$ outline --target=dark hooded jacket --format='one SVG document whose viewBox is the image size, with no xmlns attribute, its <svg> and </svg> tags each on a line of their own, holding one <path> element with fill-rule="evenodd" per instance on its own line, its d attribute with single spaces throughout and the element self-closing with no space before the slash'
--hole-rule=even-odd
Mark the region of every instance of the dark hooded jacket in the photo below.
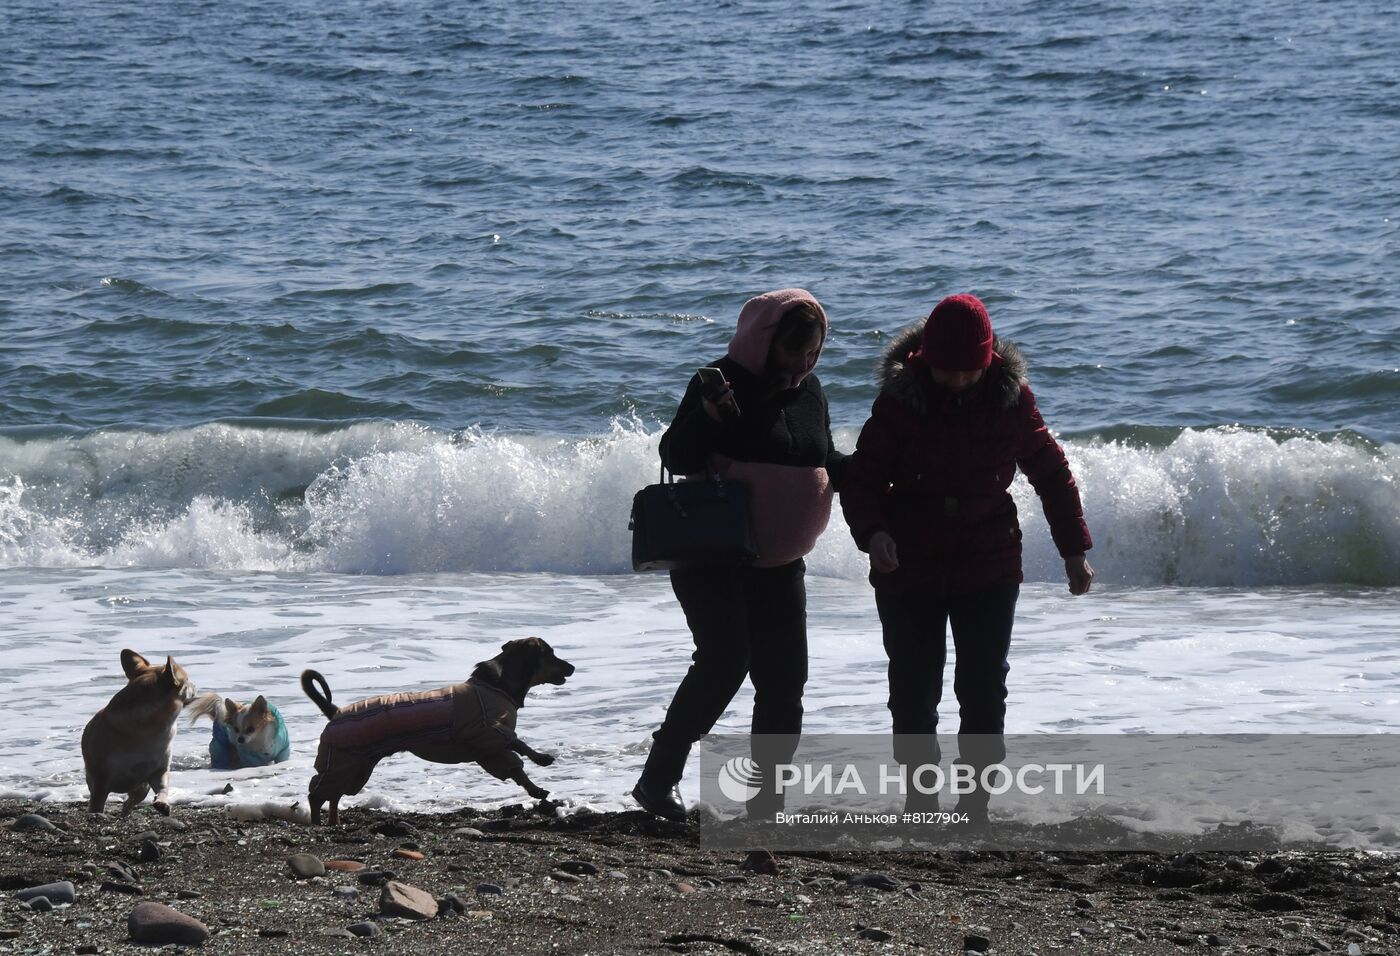
<svg viewBox="0 0 1400 956">
<path fill-rule="evenodd" d="M 703 391 L 698 376 L 693 376 L 672 422 L 659 444 L 663 465 L 676 475 L 697 475 L 711 471 L 750 484 L 761 567 L 792 562 L 809 551 L 827 522 L 833 491 L 840 491 L 845 455 L 837 451 L 832 440 L 827 399 L 815 374 L 808 374 L 794 387 L 769 396 L 760 373 L 780 313 L 794 302 L 814 299 L 800 290 L 785 290 L 751 299 L 742 312 L 729 354 L 710 364 L 720 369 L 731 384 L 741 415 L 718 423 L 706 414 L 701 403 Z"/>
<path fill-rule="evenodd" d="M 1013 343 L 997 339 L 991 365 L 978 383 L 958 394 L 935 385 L 924 366 L 908 358 L 920 344 L 921 322 L 899 334 L 886 351 L 880 367 L 880 392 L 848 462 L 841 498 L 844 513 L 858 547 L 867 551 L 870 538 L 879 529 L 888 532 L 896 543 L 899 568 L 888 574 L 871 571 L 872 585 L 904 592 L 966 593 L 1000 582 L 1021 582 L 1021 530 L 1009 488 L 1018 465 L 1039 495 L 1056 547 L 1062 556 L 1082 554 L 1092 547 L 1077 487 L 1065 456 L 1042 419 L 1026 379 L 1027 363 Z"/>
</svg>

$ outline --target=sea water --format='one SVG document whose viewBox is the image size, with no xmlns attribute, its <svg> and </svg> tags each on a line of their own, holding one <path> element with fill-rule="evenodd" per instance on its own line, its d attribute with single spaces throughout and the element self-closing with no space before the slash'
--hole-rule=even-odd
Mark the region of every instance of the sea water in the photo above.
<svg viewBox="0 0 1400 956">
<path fill-rule="evenodd" d="M 1096 544 L 1092 594 L 1070 598 L 1033 492 L 1017 480 L 1027 568 L 1012 646 L 1010 732 L 1392 733 L 1400 719 L 1400 255 L 1397 112 L 1400 27 L 1383 4 L 986 4 L 954 11 L 909 4 L 601 4 L 568 16 L 536 2 L 433 5 L 18 3 L 0 18 L 0 705 L 0 791 L 50 799 L 81 799 L 80 728 L 120 685 L 119 650 L 175 656 L 203 691 L 274 700 L 291 725 L 292 762 L 229 774 L 207 770 L 207 724 L 180 730 L 172 782 L 176 801 L 240 804 L 302 800 L 322 719 L 295 682 L 305 666 L 325 672 L 338 701 L 457 681 L 511 638 L 538 633 L 579 668 L 567 685 L 536 690 L 519 719 L 522 737 L 561 759 L 534 779 L 574 805 L 621 808 L 691 647 L 665 576 L 629 573 L 627 515 L 632 492 L 657 476 L 656 443 L 693 368 L 721 355 L 745 297 L 791 284 L 810 288 L 828 308 L 833 328 L 819 367 L 840 448 L 851 449 L 874 394 L 873 365 L 894 334 L 948 292 L 975 291 L 1031 360 L 1031 385 L 1072 462 Z M 816 733 L 886 730 L 884 659 L 865 566 L 837 515 L 808 561 L 810 660 L 806 727 Z M 388 759 L 356 803 L 428 810 L 519 798 L 481 770 Z M 752 699 L 745 689 L 716 730 L 743 733 Z M 1376 821 L 1338 822 L 1362 846 Z"/>
</svg>

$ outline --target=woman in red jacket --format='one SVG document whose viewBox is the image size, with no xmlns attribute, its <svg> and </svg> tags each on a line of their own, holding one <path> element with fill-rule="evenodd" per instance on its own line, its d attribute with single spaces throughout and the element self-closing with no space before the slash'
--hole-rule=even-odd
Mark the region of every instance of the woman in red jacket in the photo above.
<svg viewBox="0 0 1400 956">
<path fill-rule="evenodd" d="M 902 332 L 887 350 L 881 366 L 881 389 L 847 466 L 841 504 L 858 547 L 870 553 L 871 573 L 887 656 L 896 758 L 908 771 L 940 760 L 936 732 L 949 622 L 956 652 L 954 688 L 960 707 L 960 760 L 976 772 L 1005 758 L 1003 734 L 1010 637 L 1021 576 L 1021 532 L 1009 487 L 1018 465 L 1038 493 L 1073 594 L 1088 592 L 1094 573 L 1084 555 L 1092 546 L 1070 465 L 1042 419 L 1026 378 L 1026 363 L 1016 346 L 994 337 L 985 305 L 973 295 L 954 295 L 940 302 L 925 321 Z M 962 797 L 957 809 L 975 823 L 986 821 L 987 794 L 979 789 Z M 937 810 L 937 795 L 907 784 L 907 810 Z M 919 782 L 933 784 L 928 773 Z"/>
</svg>

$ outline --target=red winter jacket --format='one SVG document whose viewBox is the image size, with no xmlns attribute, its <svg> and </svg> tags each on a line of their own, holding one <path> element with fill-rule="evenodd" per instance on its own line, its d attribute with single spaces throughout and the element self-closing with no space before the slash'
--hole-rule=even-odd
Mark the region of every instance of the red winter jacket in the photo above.
<svg viewBox="0 0 1400 956">
<path fill-rule="evenodd" d="M 1057 549 L 1063 557 L 1085 553 L 1092 545 L 1077 488 L 1064 454 L 1043 421 L 1025 377 L 1027 363 L 1013 343 L 997 340 L 991 365 L 981 380 L 963 393 L 951 393 L 934 385 L 925 368 L 906 359 L 919 346 L 922 322 L 902 332 L 887 350 L 880 369 L 881 389 L 848 464 L 840 500 L 857 546 L 866 551 L 871 535 L 885 529 L 895 539 L 900 568 L 889 574 L 870 572 L 873 586 L 903 591 L 969 592 L 1000 582 L 1021 581 L 1021 532 L 1009 488 L 1018 465 L 1039 495 Z"/>
</svg>

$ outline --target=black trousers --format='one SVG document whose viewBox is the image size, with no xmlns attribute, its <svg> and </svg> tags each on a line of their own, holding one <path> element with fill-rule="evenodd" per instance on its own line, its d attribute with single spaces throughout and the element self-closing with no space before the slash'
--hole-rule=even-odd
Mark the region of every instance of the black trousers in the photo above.
<svg viewBox="0 0 1400 956">
<path fill-rule="evenodd" d="M 959 761 L 980 770 L 1005 758 L 1003 734 L 1007 692 L 1008 655 L 1019 584 L 1010 581 L 965 595 L 896 594 L 876 588 L 876 601 L 888 657 L 889 705 L 893 720 L 895 760 L 910 768 L 926 763 L 937 764 L 941 756 L 936 734 L 947 651 L 946 631 L 950 623 L 956 655 L 954 690 L 959 706 Z"/>
<path fill-rule="evenodd" d="M 776 568 L 744 567 L 671 571 L 671 584 L 685 615 L 695 643 L 691 666 L 676 691 L 660 728 L 654 734 L 654 744 L 643 773 L 668 787 L 680 779 L 691 745 L 712 729 L 748 676 L 755 689 L 751 733 L 764 736 L 763 752 L 753 754 L 761 766 L 791 761 L 798 745 L 803 713 L 802 699 L 808 672 L 806 621 L 805 563 L 801 559 Z"/>
</svg>

